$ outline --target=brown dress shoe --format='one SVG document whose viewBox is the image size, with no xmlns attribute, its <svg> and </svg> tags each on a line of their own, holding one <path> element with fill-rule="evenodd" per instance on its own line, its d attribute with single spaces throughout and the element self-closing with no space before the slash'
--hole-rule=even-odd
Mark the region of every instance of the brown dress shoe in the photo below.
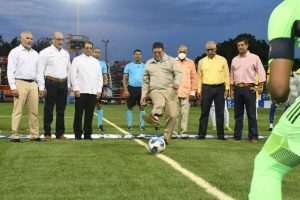
<svg viewBox="0 0 300 200">
<path fill-rule="evenodd" d="M 51 140 L 51 136 L 47 135 L 45 135 L 44 138 L 45 141 L 50 141 Z"/>
<path fill-rule="evenodd" d="M 66 137 L 62 134 L 63 135 L 61 135 L 55 139 L 65 140 L 69 139 Z"/>
</svg>

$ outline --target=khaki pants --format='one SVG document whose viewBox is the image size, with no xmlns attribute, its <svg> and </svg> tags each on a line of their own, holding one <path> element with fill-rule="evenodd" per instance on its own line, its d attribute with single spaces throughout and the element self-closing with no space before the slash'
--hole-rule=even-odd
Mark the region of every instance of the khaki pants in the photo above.
<svg viewBox="0 0 300 200">
<path fill-rule="evenodd" d="M 154 90 L 150 92 L 150 96 L 152 100 L 153 104 L 152 115 L 159 114 L 157 115 L 162 115 L 164 114 L 166 118 L 166 122 L 164 132 L 164 137 L 168 143 L 171 139 L 171 135 L 175 127 L 177 119 L 177 96 L 176 91 L 170 88 L 169 90 Z"/>
<path fill-rule="evenodd" d="M 19 132 L 21 121 L 23 108 L 25 104 L 26 103 L 27 103 L 29 115 L 29 119 L 30 137 L 32 139 L 37 138 L 39 133 L 39 124 L 38 103 L 39 100 L 38 95 L 38 87 L 35 81 L 30 83 L 25 81 L 20 80 L 16 80 L 16 83 L 17 89 L 19 93 L 19 97 L 18 98 L 14 97 L 14 106 L 12 114 L 12 138 L 15 139 L 20 139 Z"/>
<path fill-rule="evenodd" d="M 190 106 L 189 98 L 178 98 L 177 103 L 178 107 L 177 118 L 175 128 L 173 132 L 174 133 L 187 133 L 188 118 L 189 114 Z M 180 127 L 179 125 L 180 123 Z"/>
</svg>

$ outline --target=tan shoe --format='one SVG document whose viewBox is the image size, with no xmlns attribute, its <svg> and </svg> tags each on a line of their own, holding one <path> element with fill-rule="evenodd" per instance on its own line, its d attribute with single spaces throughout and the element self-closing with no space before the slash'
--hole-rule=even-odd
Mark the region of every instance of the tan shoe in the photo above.
<svg viewBox="0 0 300 200">
<path fill-rule="evenodd" d="M 45 141 L 50 141 L 51 140 L 51 136 L 47 135 L 45 135 L 44 138 Z"/>
<path fill-rule="evenodd" d="M 187 139 L 188 137 L 188 135 L 185 131 L 184 133 L 180 133 L 181 138 L 183 139 Z"/>
<path fill-rule="evenodd" d="M 154 117 L 155 116 L 149 115 L 144 114 L 142 117 L 146 123 L 147 122 L 149 124 L 150 124 L 156 127 L 160 125 L 159 122 L 159 120 Z"/>
<path fill-rule="evenodd" d="M 254 144 L 257 144 L 258 142 L 258 140 L 254 139 L 253 138 L 250 142 Z"/>
<path fill-rule="evenodd" d="M 67 136 L 66 138 L 63 134 L 58 137 L 56 139 L 64 140 L 68 140 Z"/>
</svg>

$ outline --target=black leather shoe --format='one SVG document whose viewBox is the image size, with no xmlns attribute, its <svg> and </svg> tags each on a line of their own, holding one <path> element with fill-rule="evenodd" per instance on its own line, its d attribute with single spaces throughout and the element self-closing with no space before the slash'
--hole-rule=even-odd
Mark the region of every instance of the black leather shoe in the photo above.
<svg viewBox="0 0 300 200">
<path fill-rule="evenodd" d="M 218 138 L 216 139 L 221 140 L 225 140 L 225 137 L 223 136 L 218 136 Z"/>
<path fill-rule="evenodd" d="M 11 139 L 10 141 L 14 143 L 22 143 L 20 139 Z"/>
<path fill-rule="evenodd" d="M 44 141 L 40 138 L 39 137 L 32 139 L 31 137 L 30 141 L 34 141 L 39 142 Z"/>
<path fill-rule="evenodd" d="M 232 137 L 227 139 L 229 140 L 233 140 L 240 141 L 241 139 L 242 138 Z"/>
<path fill-rule="evenodd" d="M 204 135 L 199 134 L 197 139 L 205 139 L 206 136 Z"/>
<path fill-rule="evenodd" d="M 84 136 L 84 139 L 87 140 L 93 140 L 93 139 L 90 135 L 88 136 Z"/>
</svg>

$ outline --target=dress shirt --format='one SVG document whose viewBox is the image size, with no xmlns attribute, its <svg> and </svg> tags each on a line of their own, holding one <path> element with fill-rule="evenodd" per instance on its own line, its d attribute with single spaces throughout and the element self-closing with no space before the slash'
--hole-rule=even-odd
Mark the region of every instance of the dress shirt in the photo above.
<svg viewBox="0 0 300 200">
<path fill-rule="evenodd" d="M 256 81 L 256 72 L 258 75 L 258 82 L 261 83 L 266 81 L 266 74 L 260 59 L 257 55 L 253 54 L 248 51 L 245 55 L 246 56 L 241 56 L 239 55 L 233 58 L 231 67 L 230 80 L 230 84 L 235 85 L 233 84 L 240 83 L 255 83 Z"/>
<path fill-rule="evenodd" d="M 188 98 L 190 94 L 191 95 L 195 95 L 198 85 L 198 79 L 196 70 L 195 65 L 193 60 L 186 58 L 182 61 L 178 58 L 176 58 L 178 64 L 180 68 L 183 73 L 183 78 L 181 82 L 180 86 L 178 90 L 178 97 L 184 98 Z"/>
<path fill-rule="evenodd" d="M 225 90 L 229 90 L 230 89 L 229 80 L 229 70 L 228 65 L 226 60 L 223 56 L 217 55 L 215 55 L 215 56 L 211 58 L 207 56 L 201 59 L 198 63 L 198 76 L 199 80 L 198 89 L 199 94 L 202 90 L 202 86 L 203 84 L 214 85 L 225 83 Z"/>
<path fill-rule="evenodd" d="M 68 52 L 62 48 L 59 50 L 53 45 L 51 45 L 40 52 L 39 57 L 39 63 L 38 61 L 39 70 L 41 70 L 44 75 L 44 76 L 48 76 L 60 79 L 63 79 L 68 78 L 69 71 L 71 67 L 70 58 L 70 56 Z M 68 85 L 70 88 L 70 81 L 68 81 Z M 43 80 L 43 84 L 44 86 L 44 82 Z"/>
<path fill-rule="evenodd" d="M 80 91 L 80 93 L 93 94 L 95 94 L 102 91 L 103 81 L 102 72 L 100 64 L 98 60 L 91 56 L 87 56 L 83 53 L 81 56 L 75 57 L 72 63 L 71 72 L 71 84 L 73 88 L 73 91 Z"/>
<path fill-rule="evenodd" d="M 13 90 L 17 89 L 16 86 L 15 80 L 17 79 L 21 79 L 36 80 L 38 84 L 40 90 L 43 90 L 42 84 L 43 78 L 43 74 L 38 72 L 38 53 L 34 50 L 32 49 L 28 50 L 25 48 L 20 44 L 19 46 L 11 50 L 8 56 L 8 60 L 7 73 L 8 80 L 11 90 Z"/>
<path fill-rule="evenodd" d="M 149 59 L 146 63 L 143 75 L 142 84 L 142 97 L 146 97 L 148 93 L 152 90 L 167 90 L 171 88 L 174 83 L 178 85 L 180 85 L 180 84 L 182 80 L 182 72 L 179 67 L 178 64 L 174 58 L 165 54 L 162 59 L 162 60 L 158 62 L 153 58 Z"/>
</svg>

